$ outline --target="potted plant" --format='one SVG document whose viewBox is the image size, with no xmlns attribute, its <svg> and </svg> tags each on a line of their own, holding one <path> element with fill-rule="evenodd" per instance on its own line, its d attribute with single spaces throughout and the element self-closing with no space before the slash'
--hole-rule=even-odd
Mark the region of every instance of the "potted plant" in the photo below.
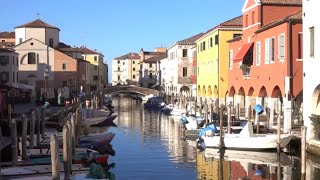
<svg viewBox="0 0 320 180">
<path fill-rule="evenodd" d="M 241 64 L 240 66 L 240 70 L 241 69 L 244 71 L 248 71 L 250 69 L 251 65 L 245 64 Z"/>
</svg>

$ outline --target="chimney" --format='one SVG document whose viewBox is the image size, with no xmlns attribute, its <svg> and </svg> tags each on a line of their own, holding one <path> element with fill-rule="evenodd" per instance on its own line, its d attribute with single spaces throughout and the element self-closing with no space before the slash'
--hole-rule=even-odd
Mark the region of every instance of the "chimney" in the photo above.
<svg viewBox="0 0 320 180">
<path fill-rule="evenodd" d="M 166 52 L 167 49 L 163 47 L 157 47 L 159 48 L 155 48 L 154 51 L 157 52 Z"/>
</svg>

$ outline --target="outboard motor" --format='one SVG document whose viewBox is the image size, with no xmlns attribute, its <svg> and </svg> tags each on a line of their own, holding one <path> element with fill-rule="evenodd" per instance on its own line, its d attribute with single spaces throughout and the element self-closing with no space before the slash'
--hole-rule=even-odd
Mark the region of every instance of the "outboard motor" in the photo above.
<svg viewBox="0 0 320 180">
<path fill-rule="evenodd" d="M 181 118 L 182 124 L 185 124 L 189 123 L 186 116 L 183 115 Z"/>
</svg>

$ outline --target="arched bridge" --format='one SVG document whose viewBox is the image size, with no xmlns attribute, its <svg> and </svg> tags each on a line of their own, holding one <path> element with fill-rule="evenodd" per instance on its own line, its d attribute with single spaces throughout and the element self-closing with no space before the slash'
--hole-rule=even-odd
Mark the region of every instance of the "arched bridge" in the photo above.
<svg viewBox="0 0 320 180">
<path fill-rule="evenodd" d="M 140 87 L 134 86 L 109 86 L 104 89 L 103 88 L 103 93 L 106 94 L 111 94 L 124 92 L 135 93 L 143 95 L 151 95 L 149 94 L 159 95 L 159 92 L 157 90 L 153 89 Z"/>
</svg>

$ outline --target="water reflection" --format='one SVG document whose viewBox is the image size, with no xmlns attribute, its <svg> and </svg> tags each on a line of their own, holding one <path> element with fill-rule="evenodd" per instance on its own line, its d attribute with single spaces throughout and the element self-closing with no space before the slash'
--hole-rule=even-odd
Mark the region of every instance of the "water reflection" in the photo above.
<svg viewBox="0 0 320 180">
<path fill-rule="evenodd" d="M 116 136 L 112 143 L 118 155 L 109 159 L 117 164 L 116 168 L 111 170 L 116 174 L 117 179 L 236 179 L 273 179 L 271 180 L 279 179 L 290 180 L 301 179 L 300 159 L 297 157 L 282 153 L 278 162 L 277 153 L 271 152 L 235 151 L 227 150 L 220 154 L 217 149 L 207 149 L 201 153 L 197 151 L 195 141 L 184 139 L 185 134 L 181 127 L 180 122 L 156 112 L 145 111 L 140 102 L 135 100 L 124 97 L 114 98 L 113 103 L 115 107 L 115 113 L 119 115 L 114 121 L 117 126 L 109 128 L 108 131 L 116 132 Z M 320 161 L 319 157 L 311 157 L 307 161 L 306 179 L 320 179 Z"/>
</svg>

